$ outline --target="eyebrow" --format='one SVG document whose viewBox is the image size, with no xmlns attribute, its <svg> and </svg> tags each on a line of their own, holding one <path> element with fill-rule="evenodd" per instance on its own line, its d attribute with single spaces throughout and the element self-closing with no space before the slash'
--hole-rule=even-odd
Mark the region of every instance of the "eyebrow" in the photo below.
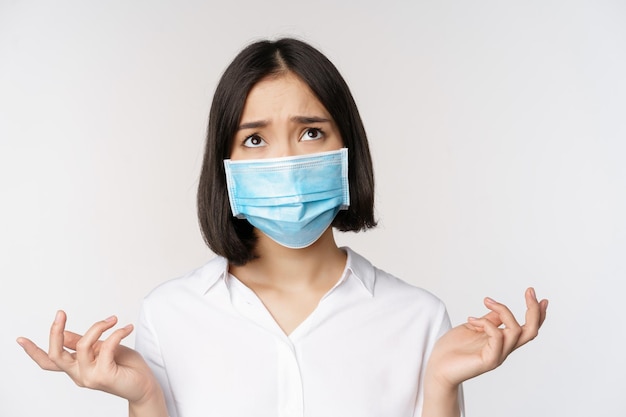
<svg viewBox="0 0 626 417">
<path fill-rule="evenodd" d="M 297 122 L 301 124 L 322 123 L 326 123 L 331 121 L 330 119 L 326 118 L 319 117 L 313 116 L 295 116 L 291 118 L 292 121 Z"/>
<path fill-rule="evenodd" d="M 331 122 L 331 119 L 321 117 L 313 116 L 294 116 L 289 119 L 292 121 L 301 124 L 324 123 Z M 260 121 L 255 121 L 243 123 L 238 127 L 238 130 L 250 129 L 254 129 L 267 126 L 270 123 L 266 120 L 258 120 Z"/>
<path fill-rule="evenodd" d="M 256 121 L 244 123 L 239 126 L 237 130 L 251 129 L 255 129 L 260 127 L 264 127 L 268 125 L 268 121 L 264 120 L 259 120 L 261 121 Z"/>
</svg>

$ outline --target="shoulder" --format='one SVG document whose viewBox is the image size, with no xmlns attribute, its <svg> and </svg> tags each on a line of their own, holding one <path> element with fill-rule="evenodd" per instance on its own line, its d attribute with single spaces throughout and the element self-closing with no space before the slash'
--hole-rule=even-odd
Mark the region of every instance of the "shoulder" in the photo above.
<svg viewBox="0 0 626 417">
<path fill-rule="evenodd" d="M 406 313 L 424 315 L 438 321 L 447 314 L 445 305 L 442 300 L 428 290 L 413 285 L 381 269 L 374 267 L 376 274 L 375 296 L 394 304 L 406 310 Z"/>
<path fill-rule="evenodd" d="M 145 296 L 144 302 L 155 303 L 170 301 L 177 299 L 197 296 L 201 296 L 207 292 L 211 287 L 227 273 L 228 263 L 226 259 L 218 256 L 212 259 L 205 264 L 181 276 L 162 283 Z"/>
<path fill-rule="evenodd" d="M 439 298 L 429 291 L 411 284 L 383 270 L 372 265 L 368 260 L 352 251 L 348 250 L 349 258 L 349 267 L 353 274 L 370 293 L 369 302 L 363 304 L 369 313 L 363 315 L 372 323 L 381 323 L 380 328 L 388 332 L 397 332 L 399 338 L 410 339 L 417 344 L 435 340 L 450 328 L 450 322 L 445 304 Z"/>
<path fill-rule="evenodd" d="M 425 289 L 418 287 L 407 282 L 386 271 L 375 266 L 365 258 L 347 247 L 346 249 L 349 255 L 349 267 L 352 271 L 370 291 L 374 298 L 379 302 L 394 303 L 403 308 L 416 308 L 423 311 L 429 311 L 435 314 L 445 314 L 445 305 L 437 296 Z"/>
</svg>

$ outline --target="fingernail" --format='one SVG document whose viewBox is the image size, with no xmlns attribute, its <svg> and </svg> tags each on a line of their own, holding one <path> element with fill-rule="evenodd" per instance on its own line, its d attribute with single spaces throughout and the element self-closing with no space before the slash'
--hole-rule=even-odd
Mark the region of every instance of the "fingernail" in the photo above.
<svg viewBox="0 0 626 417">
<path fill-rule="evenodd" d="M 61 322 L 62 318 L 62 313 L 60 309 L 56 314 L 55 317 L 54 322 L 57 323 Z"/>
<path fill-rule="evenodd" d="M 468 321 L 472 322 L 473 321 L 478 321 L 479 319 L 475 317 L 468 317 Z"/>
<path fill-rule="evenodd" d="M 530 290 L 532 296 L 536 301 L 537 296 L 536 298 L 536 294 L 535 291 L 533 287 L 531 287 Z"/>
<path fill-rule="evenodd" d="M 20 337 L 21 338 L 17 338 L 16 341 L 23 349 L 24 347 L 24 340 Z"/>
<path fill-rule="evenodd" d="M 485 298 L 485 302 L 486 302 L 490 304 L 495 304 L 496 302 L 496 301 L 489 297 L 487 297 Z"/>
<path fill-rule="evenodd" d="M 105 319 L 105 322 L 111 322 L 115 320 L 117 318 L 114 316 L 115 315 L 111 316 Z"/>
</svg>

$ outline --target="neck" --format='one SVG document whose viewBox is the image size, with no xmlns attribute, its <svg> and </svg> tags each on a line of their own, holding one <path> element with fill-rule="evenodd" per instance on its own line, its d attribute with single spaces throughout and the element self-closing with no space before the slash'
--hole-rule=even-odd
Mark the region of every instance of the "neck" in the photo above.
<svg viewBox="0 0 626 417">
<path fill-rule="evenodd" d="M 288 289 L 296 289 L 317 286 L 327 286 L 336 282 L 344 271 L 347 254 L 337 246 L 330 226 L 314 244 L 302 249 L 292 249 L 284 247 L 259 232 L 256 250 L 258 257 L 242 266 L 230 266 L 230 272 L 245 283 Z"/>
</svg>

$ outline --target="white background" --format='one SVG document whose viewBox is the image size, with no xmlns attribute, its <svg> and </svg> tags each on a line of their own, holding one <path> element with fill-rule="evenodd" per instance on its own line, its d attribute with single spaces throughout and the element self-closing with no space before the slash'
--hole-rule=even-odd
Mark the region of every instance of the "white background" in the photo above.
<svg viewBox="0 0 626 417">
<path fill-rule="evenodd" d="M 263 37 L 297 36 L 320 48 L 337 66 L 350 84 L 369 134 L 377 177 L 377 214 L 381 226 L 372 232 L 337 236 L 382 268 L 435 293 L 447 303 L 454 324 L 484 313 L 484 295 L 508 303 L 517 315 L 524 317 L 523 290 L 530 285 L 550 301 L 549 316 L 538 339 L 513 354 L 500 369 L 465 383 L 468 416 L 494 417 L 559 416 L 625 416 L 624 305 L 626 259 L 626 4 L 622 1 L 362 1 L 194 1 L 0 0 L 0 316 L 3 322 L 0 340 L 0 416 L 122 416 L 127 412 L 124 400 L 76 387 L 65 375 L 44 372 L 28 359 L 14 339 L 26 335 L 46 347 L 48 329 L 57 308 L 67 310 L 70 328 L 82 332 L 93 322 L 117 313 L 122 324 L 135 321 L 142 297 L 157 284 L 199 266 L 212 256 L 202 242 L 195 217 L 195 196 L 210 100 L 222 70 L 245 44 Z"/>
</svg>

